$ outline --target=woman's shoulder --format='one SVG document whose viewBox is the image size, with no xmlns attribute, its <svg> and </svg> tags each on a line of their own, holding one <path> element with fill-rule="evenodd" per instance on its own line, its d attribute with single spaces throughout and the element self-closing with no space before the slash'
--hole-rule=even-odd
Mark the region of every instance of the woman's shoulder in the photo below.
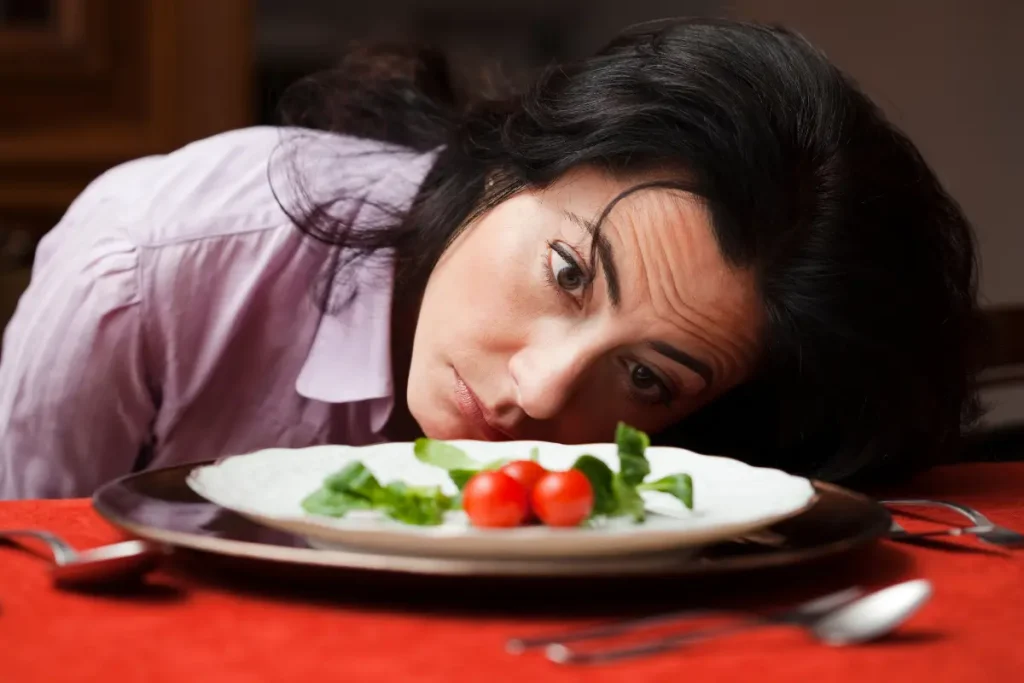
<svg viewBox="0 0 1024 683">
<path fill-rule="evenodd" d="M 102 204 L 111 221 L 117 223 L 140 248 L 289 227 L 293 216 L 305 203 L 364 200 L 402 205 L 410 201 L 432 162 L 432 154 L 421 154 L 375 141 L 311 130 L 262 126 L 233 130 L 190 143 L 170 153 L 140 158 L 114 167 L 95 180 L 76 201 L 72 209 Z M 410 182 L 383 182 L 403 178 Z"/>
</svg>

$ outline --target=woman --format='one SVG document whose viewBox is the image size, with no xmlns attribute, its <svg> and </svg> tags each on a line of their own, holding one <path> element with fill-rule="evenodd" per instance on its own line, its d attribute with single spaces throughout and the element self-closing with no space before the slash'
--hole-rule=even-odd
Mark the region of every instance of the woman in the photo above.
<svg viewBox="0 0 1024 683">
<path fill-rule="evenodd" d="M 282 128 L 239 130 L 113 169 L 91 185 L 40 245 L 32 281 L 5 335 L 0 377 L 0 497 L 77 496 L 127 472 L 259 449 L 414 437 L 607 441 L 619 419 L 682 446 L 834 479 L 908 470 L 951 454 L 973 410 L 968 347 L 975 314 L 975 265 L 970 226 L 913 146 L 842 73 L 805 42 L 785 30 L 720 21 L 674 21 L 626 32 L 592 58 L 546 71 L 526 92 L 453 106 L 443 66 L 422 58 L 406 63 L 382 53 L 348 62 L 334 78 L 297 91 L 325 103 Z"/>
</svg>

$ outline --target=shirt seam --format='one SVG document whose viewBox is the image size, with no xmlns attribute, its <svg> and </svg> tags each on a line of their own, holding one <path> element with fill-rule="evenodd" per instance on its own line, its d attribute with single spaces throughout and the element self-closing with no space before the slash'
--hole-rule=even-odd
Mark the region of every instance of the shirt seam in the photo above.
<svg viewBox="0 0 1024 683">
<path fill-rule="evenodd" d="M 232 237 L 237 236 L 241 237 L 278 230 L 285 228 L 292 228 L 297 229 L 293 222 L 283 222 L 264 224 L 256 227 L 227 231 L 220 231 L 215 233 L 161 240 L 135 242 L 135 246 L 140 249 L 152 250 Z M 219 216 L 215 219 L 210 220 L 222 221 L 234 218 L 245 218 L 247 214 L 238 214 L 230 216 Z M 174 224 L 183 223 L 179 221 Z"/>
</svg>

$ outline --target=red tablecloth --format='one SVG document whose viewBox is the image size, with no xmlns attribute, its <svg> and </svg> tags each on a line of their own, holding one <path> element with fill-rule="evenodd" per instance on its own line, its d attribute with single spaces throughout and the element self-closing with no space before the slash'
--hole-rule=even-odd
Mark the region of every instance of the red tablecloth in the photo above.
<svg viewBox="0 0 1024 683">
<path fill-rule="evenodd" d="M 969 541 L 956 541 L 951 549 L 922 548 L 886 542 L 853 556 L 845 564 L 849 577 L 821 576 L 831 586 L 847 580 L 878 584 L 901 578 L 926 577 L 934 582 L 936 597 L 891 640 L 847 649 L 818 646 L 794 629 L 775 628 L 699 645 L 677 653 L 595 668 L 559 667 L 537 656 L 505 655 L 505 638 L 580 622 L 576 619 L 446 613 L 320 600 L 315 595 L 239 590 L 180 571 L 163 571 L 153 578 L 161 588 L 133 597 L 72 594 L 53 589 L 41 560 L 12 548 L 0 548 L 0 681 L 12 683 L 74 681 L 217 681 L 433 681 L 440 682 L 653 681 L 851 681 L 1024 681 L 1024 552 L 979 550 Z M 980 508 L 998 523 L 1024 530 L 1024 463 L 941 468 L 923 476 L 901 493 L 954 499 Z M 36 527 L 54 530 L 81 547 L 116 540 L 120 535 L 93 512 L 87 500 L 0 502 L 0 528 Z"/>
</svg>

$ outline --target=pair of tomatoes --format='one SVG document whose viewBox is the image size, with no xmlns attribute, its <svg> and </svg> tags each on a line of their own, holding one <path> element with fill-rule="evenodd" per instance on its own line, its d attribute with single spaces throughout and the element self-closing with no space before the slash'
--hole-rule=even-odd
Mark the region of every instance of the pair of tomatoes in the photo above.
<svg viewBox="0 0 1024 683">
<path fill-rule="evenodd" d="M 498 470 L 479 472 L 468 481 L 462 492 L 464 509 L 473 525 L 479 527 L 516 527 L 537 519 L 545 525 L 559 527 L 577 526 L 591 514 L 594 502 L 593 490 L 587 477 L 579 470 L 549 471 L 535 461 L 521 460 L 508 463 Z"/>
</svg>

